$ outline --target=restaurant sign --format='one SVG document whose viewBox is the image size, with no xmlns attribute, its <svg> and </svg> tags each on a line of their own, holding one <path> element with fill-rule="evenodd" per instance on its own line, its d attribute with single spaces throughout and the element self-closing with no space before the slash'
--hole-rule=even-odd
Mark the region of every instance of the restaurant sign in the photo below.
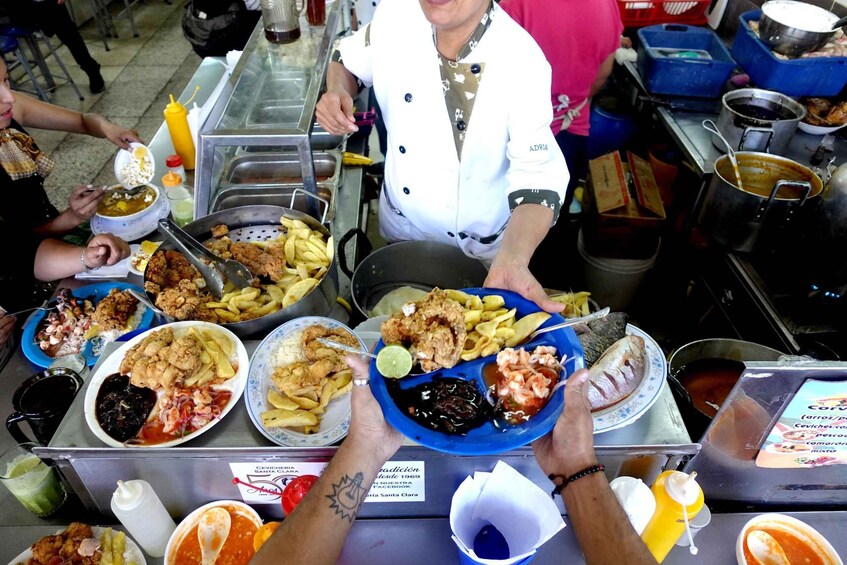
<svg viewBox="0 0 847 565">
<path fill-rule="evenodd" d="M 847 382 L 810 380 L 805 381 L 769 433 L 756 458 L 756 466 L 768 468 L 810 468 L 841 464 L 847 464 Z"/>
<path fill-rule="evenodd" d="M 247 463 L 230 463 L 234 483 L 238 488 L 244 502 L 248 504 L 279 504 L 281 492 L 289 482 L 301 475 L 321 475 L 327 464 L 322 462 L 297 462 L 293 463 L 263 462 L 251 462 Z M 381 470 L 364 502 L 425 502 L 425 461 L 388 461 Z"/>
</svg>

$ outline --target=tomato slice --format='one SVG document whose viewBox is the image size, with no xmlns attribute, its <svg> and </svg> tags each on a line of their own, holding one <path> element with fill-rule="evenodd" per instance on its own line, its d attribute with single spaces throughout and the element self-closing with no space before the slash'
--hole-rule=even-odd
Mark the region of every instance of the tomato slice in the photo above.
<svg viewBox="0 0 847 565">
<path fill-rule="evenodd" d="M 289 515 L 304 497 L 319 478 L 313 475 L 302 475 L 289 482 L 284 489 L 281 497 L 282 503 L 282 507 L 286 515 Z"/>
</svg>

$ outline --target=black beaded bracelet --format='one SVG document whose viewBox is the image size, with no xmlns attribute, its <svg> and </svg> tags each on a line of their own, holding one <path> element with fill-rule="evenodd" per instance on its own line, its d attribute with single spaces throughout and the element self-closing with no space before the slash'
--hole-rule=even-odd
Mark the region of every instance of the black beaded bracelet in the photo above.
<svg viewBox="0 0 847 565">
<path fill-rule="evenodd" d="M 556 495 L 561 493 L 568 484 L 582 478 L 595 473 L 604 471 L 606 467 L 602 464 L 595 464 L 597 465 L 590 466 L 567 477 L 562 475 L 550 474 L 547 478 L 554 482 L 555 486 L 551 494 L 554 499 Z M 557 479 L 561 481 L 560 483 L 556 483 Z"/>
</svg>

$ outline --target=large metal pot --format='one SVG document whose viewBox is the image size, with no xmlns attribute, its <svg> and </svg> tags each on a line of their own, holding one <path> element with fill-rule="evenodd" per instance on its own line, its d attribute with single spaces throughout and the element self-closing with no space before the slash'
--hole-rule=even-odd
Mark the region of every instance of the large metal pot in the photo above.
<svg viewBox="0 0 847 565">
<path fill-rule="evenodd" d="M 287 208 L 276 206 L 263 205 L 232 208 L 213 213 L 188 224 L 182 229 L 201 243 L 211 239 L 211 228 L 222 223 L 230 228 L 230 236 L 235 241 L 257 241 L 275 239 L 279 234 L 280 218 L 284 217 L 304 222 L 312 229 L 321 232 L 327 239 L 331 235 L 328 229 L 312 216 Z M 265 316 L 245 321 L 219 324 L 241 337 L 261 338 L 271 330 L 292 319 L 309 315 L 323 316 L 328 314 L 335 304 L 338 290 L 338 277 L 334 258 L 325 276 L 314 289 L 292 305 Z M 163 250 L 173 249 L 172 243 L 166 241 L 159 247 Z M 160 314 L 168 322 L 177 321 L 171 316 Z M 147 292 L 149 302 L 155 302 L 154 297 Z"/>
<path fill-rule="evenodd" d="M 487 275 L 487 269 L 479 260 L 471 258 L 455 247 L 442 243 L 427 241 L 406 241 L 391 244 L 377 250 L 366 256 L 351 274 L 351 291 L 354 305 L 363 316 L 370 317 L 370 313 L 385 295 L 398 288 L 408 286 L 428 291 L 434 288 L 458 288 L 481 287 Z M 342 253 L 341 270 L 349 271 Z"/>
<path fill-rule="evenodd" d="M 804 53 L 815 51 L 827 43 L 834 35 L 834 26 L 838 20 L 838 16 L 823 8 L 804 2 L 792 0 L 771 0 L 762 4 L 762 13 L 759 26 L 759 38 L 775 52 L 791 57 L 797 57 Z"/>
<path fill-rule="evenodd" d="M 699 218 L 699 223 L 704 232 L 716 241 L 736 250 L 745 252 L 767 249 L 774 245 L 778 237 L 788 237 L 793 226 L 798 223 L 796 216 L 810 209 L 807 203 L 821 194 L 822 180 L 808 168 L 784 157 L 752 152 L 737 152 L 736 156 L 742 180 L 743 190 L 738 188 L 734 170 L 730 159 L 726 154 L 715 161 L 715 171 L 703 202 Z"/>
<path fill-rule="evenodd" d="M 789 97 L 777 92 L 751 88 L 747 88 L 728 92 L 722 97 L 722 105 L 717 124 L 720 131 L 736 151 L 760 151 L 780 155 L 784 153 L 800 122 L 806 115 L 805 107 Z M 724 153 L 726 148 L 717 135 L 713 134 L 711 143 Z"/>
<path fill-rule="evenodd" d="M 783 354 L 779 351 L 756 343 L 732 339 L 715 338 L 691 342 L 679 348 L 671 355 L 668 366 L 668 382 L 692 438 L 695 442 L 702 436 L 716 412 L 715 406 L 719 407 L 731 390 L 743 370 L 741 365 L 745 361 L 775 361 Z M 732 380 L 732 362 L 736 362 L 738 367 L 736 377 Z M 686 367 L 695 370 L 689 372 Z"/>
</svg>

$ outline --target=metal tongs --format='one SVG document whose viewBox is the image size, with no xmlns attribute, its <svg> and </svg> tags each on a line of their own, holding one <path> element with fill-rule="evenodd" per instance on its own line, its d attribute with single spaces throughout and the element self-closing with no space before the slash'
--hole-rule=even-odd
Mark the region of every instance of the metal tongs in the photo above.
<svg viewBox="0 0 847 565">
<path fill-rule="evenodd" d="M 158 224 L 158 230 L 165 238 L 173 244 L 200 273 L 205 281 L 208 289 L 216 299 L 220 299 L 223 294 L 224 284 L 228 282 L 240 289 L 253 286 L 255 278 L 245 265 L 233 259 L 224 259 L 216 255 L 176 225 L 168 218 L 162 218 Z"/>
</svg>

